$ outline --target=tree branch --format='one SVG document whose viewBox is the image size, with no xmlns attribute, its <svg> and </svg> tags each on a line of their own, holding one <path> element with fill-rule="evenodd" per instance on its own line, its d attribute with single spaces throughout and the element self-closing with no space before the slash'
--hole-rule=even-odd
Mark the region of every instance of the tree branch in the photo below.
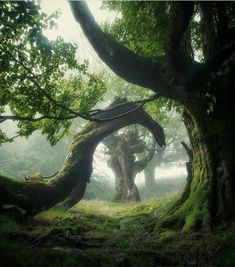
<svg viewBox="0 0 235 267">
<path fill-rule="evenodd" d="M 192 160 L 192 155 L 193 157 L 192 153 L 192 149 L 184 142 L 181 142 L 182 145 L 186 151 L 187 155 L 188 155 L 190 160 Z"/>
<path fill-rule="evenodd" d="M 4 121 L 9 119 L 14 120 L 28 121 L 35 122 L 45 119 L 64 120 L 73 119 L 77 117 L 80 117 L 86 120 L 97 122 L 101 122 L 108 121 L 120 118 L 129 114 L 137 110 L 142 107 L 147 103 L 153 101 L 161 95 L 154 95 L 146 99 L 120 104 L 110 109 L 102 110 L 98 109 L 89 111 L 85 114 L 74 110 L 66 106 L 59 102 L 55 99 L 43 88 L 42 88 L 37 80 L 37 76 L 32 72 L 30 68 L 26 66 L 23 62 L 19 60 L 11 54 L 8 50 L 4 49 L 7 54 L 18 64 L 22 66 L 31 76 L 27 76 L 26 78 L 33 82 L 37 88 L 53 105 L 58 107 L 64 110 L 70 114 L 69 116 L 64 116 L 44 115 L 37 118 L 20 116 L 16 115 L 12 115 L 0 116 L 0 123 Z M 124 108 L 122 107 L 127 106 L 128 110 L 124 113 L 109 117 L 104 116 L 111 111 L 118 109 L 119 107 Z M 130 104 L 140 104 L 130 109 L 129 108 Z"/>
<path fill-rule="evenodd" d="M 118 75 L 127 81 L 150 89 L 156 92 L 161 92 L 165 85 L 166 81 L 161 73 L 163 58 L 153 59 L 139 56 L 120 44 L 110 36 L 102 31 L 99 25 L 96 23 L 85 2 L 81 1 L 69 1 L 74 17 L 78 23 L 79 23 L 87 38 L 101 59 Z"/>
<path fill-rule="evenodd" d="M 155 95 L 145 99 L 129 102 L 124 102 L 126 103 L 119 104 L 111 108 L 109 108 L 105 110 L 95 109 L 97 110 L 91 110 L 90 112 L 86 113 L 81 113 L 73 110 L 73 114 L 66 116 L 43 115 L 37 118 L 20 116 L 18 115 L 0 115 L 0 122 L 3 122 L 7 120 L 12 120 L 36 122 L 46 119 L 61 120 L 66 120 L 73 119 L 79 117 L 83 118 L 83 119 L 95 122 L 107 122 L 113 120 L 118 119 L 136 111 L 141 108 L 147 103 L 153 101 L 159 97 L 161 95 Z M 115 115 L 110 115 L 114 113 Z"/>
<path fill-rule="evenodd" d="M 136 173 L 140 172 L 144 170 L 148 164 L 152 159 L 154 155 L 156 150 L 155 149 L 156 142 L 154 140 L 153 145 L 153 146 L 149 153 L 141 160 L 137 161 L 134 162 L 134 172 Z"/>
</svg>

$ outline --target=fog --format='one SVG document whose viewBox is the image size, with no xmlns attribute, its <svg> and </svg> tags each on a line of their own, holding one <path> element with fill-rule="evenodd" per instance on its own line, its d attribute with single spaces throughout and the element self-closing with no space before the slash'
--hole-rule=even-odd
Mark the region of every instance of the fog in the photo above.
<svg viewBox="0 0 235 267">
<path fill-rule="evenodd" d="M 73 124 L 70 133 L 61 140 L 54 146 L 50 145 L 45 136 L 41 135 L 39 131 L 34 132 L 29 138 L 21 137 L 15 138 L 13 142 L 3 144 L 0 148 L 0 169 L 1 173 L 22 181 L 27 177 L 39 172 L 46 176 L 52 175 L 61 169 L 64 162 L 74 135 L 86 123 L 82 120 L 76 119 Z M 57 22 L 57 29 L 47 30 L 44 33 L 48 39 L 53 40 L 60 36 L 69 42 L 78 44 L 78 49 L 77 58 L 81 61 L 88 59 L 90 70 L 98 72 L 102 71 L 111 72 L 99 58 L 83 34 L 79 26 L 74 20 L 67 2 L 61 1 L 42 1 L 41 8 L 45 13 L 50 14 L 56 10 L 59 10 L 61 14 Z M 179 132 L 178 140 L 166 147 L 162 161 L 156 169 L 155 176 L 157 183 L 161 184 L 165 178 L 165 183 L 173 185 L 172 193 L 182 190 L 187 175 L 185 165 L 187 158 L 186 152 L 182 148 L 180 144 L 183 139 L 187 141 L 187 134 L 179 114 L 175 114 L 169 121 L 167 127 L 173 132 Z M 111 169 L 106 165 L 109 157 L 105 152 L 105 147 L 101 142 L 94 153 L 93 172 L 90 187 L 96 181 L 101 181 L 108 186 L 113 193 L 114 189 L 114 175 Z M 118 14 L 112 13 L 99 9 L 101 1 L 89 1 L 89 6 L 96 19 L 99 23 L 112 22 Z M 1 129 L 6 132 L 7 136 L 11 138 L 17 135 L 17 123 L 9 120 L 1 124 Z M 137 175 L 135 180 L 138 187 L 144 187 L 145 178 L 143 171 Z M 101 107 L 106 106 L 113 94 L 109 92 L 106 96 L 105 101 L 101 102 Z M 172 137 L 172 133 L 166 138 L 170 140 Z M 177 189 L 176 183 L 181 186 Z M 9 115 L 9 110 L 5 110 Z M 89 186 L 87 195 L 89 195 Z"/>
</svg>

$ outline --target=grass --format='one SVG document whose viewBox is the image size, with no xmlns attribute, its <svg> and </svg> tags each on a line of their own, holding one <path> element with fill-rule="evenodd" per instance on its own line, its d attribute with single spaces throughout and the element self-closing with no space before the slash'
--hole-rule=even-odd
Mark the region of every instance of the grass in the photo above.
<svg viewBox="0 0 235 267">
<path fill-rule="evenodd" d="M 0 236 L 1 266 L 32 266 L 36 267 L 47 266 L 53 267 L 64 266 L 99 266 L 104 267 L 121 266 L 126 267 L 131 266 L 142 266 L 146 267 L 161 266 L 234 266 L 235 260 L 235 226 L 228 229 L 217 229 L 214 233 L 204 232 L 195 232 L 185 233 L 179 230 L 164 229 L 157 226 L 159 221 L 163 218 L 166 211 L 175 199 L 161 199 L 161 200 L 136 203 L 117 203 L 94 201 L 82 201 L 67 213 L 60 207 L 56 207 L 38 214 L 33 220 L 29 219 L 18 222 L 13 217 L 5 216 L 0 216 Z"/>
</svg>

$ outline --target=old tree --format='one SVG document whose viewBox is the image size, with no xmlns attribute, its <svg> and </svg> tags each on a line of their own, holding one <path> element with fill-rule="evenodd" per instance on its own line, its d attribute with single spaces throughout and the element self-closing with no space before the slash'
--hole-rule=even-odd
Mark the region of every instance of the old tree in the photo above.
<svg viewBox="0 0 235 267">
<path fill-rule="evenodd" d="M 161 223 L 166 226 L 175 225 L 185 230 L 206 228 L 213 224 L 233 221 L 235 217 L 235 151 L 234 90 L 235 36 L 234 22 L 235 6 L 233 2 L 218 3 L 214 2 L 191 2 L 106 2 L 106 8 L 117 10 L 122 14 L 112 26 L 107 26 L 104 32 L 97 23 L 84 2 L 70 2 L 74 17 L 82 28 L 86 36 L 102 60 L 118 75 L 129 82 L 149 89 L 161 97 L 175 101 L 184 107 L 183 116 L 190 140 L 192 155 L 192 176 L 181 198 L 171 209 Z M 112 114 L 108 112 L 105 116 L 89 111 L 103 93 L 98 77 L 87 73 L 86 64 L 78 65 L 74 60 L 74 47 L 59 40 L 51 45 L 41 38 L 42 26 L 38 20 L 37 11 L 28 2 L 24 5 L 14 3 L 10 9 L 8 4 L 2 4 L 1 11 L 5 16 L 4 37 L 1 41 L 1 60 L 4 66 L 1 77 L 5 82 L 1 92 L 1 106 L 10 105 L 12 115 L 1 115 L 1 122 L 8 119 L 19 120 L 20 135 L 28 135 L 36 129 L 42 129 L 48 136 L 51 142 L 60 134 L 60 128 L 68 129 L 70 119 L 81 116 L 87 119 L 96 120 Z M 160 145 L 164 145 L 164 137 L 161 127 L 135 104 L 117 108 L 115 115 L 119 117 L 115 121 L 103 122 L 96 121 L 89 124 L 82 132 L 77 135 L 66 165 L 51 184 L 20 184 L 11 182 L 5 177 L 1 177 L 1 204 L 11 201 L 30 211 L 48 207 L 64 200 L 63 205 L 71 206 L 81 198 L 91 171 L 92 156 L 96 146 L 101 140 L 115 130 L 132 123 L 138 123 L 150 129 Z M 68 81 L 58 80 L 66 69 L 77 68 L 82 75 L 88 75 L 88 82 L 76 77 Z M 81 83 L 83 90 L 87 86 L 95 89 L 90 91 L 95 97 L 93 103 L 81 89 Z M 75 100 L 86 99 L 88 104 L 84 106 Z M 28 27 L 23 27 L 24 15 L 27 19 Z M 200 55 L 200 63 L 195 60 L 195 55 Z M 18 26 L 12 31 L 13 24 Z M 127 116 L 118 116 L 128 112 Z M 136 109 L 136 113 L 128 111 Z M 20 15 L 15 17 L 14 12 Z M 23 34 L 24 38 L 18 38 Z"/>
</svg>

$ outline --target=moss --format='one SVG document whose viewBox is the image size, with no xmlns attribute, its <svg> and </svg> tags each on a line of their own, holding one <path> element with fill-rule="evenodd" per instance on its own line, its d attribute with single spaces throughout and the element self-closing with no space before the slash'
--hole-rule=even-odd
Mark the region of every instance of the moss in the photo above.
<svg viewBox="0 0 235 267">
<path fill-rule="evenodd" d="M 181 229 L 185 232 L 196 231 L 206 227 L 210 226 L 210 218 L 207 198 L 204 188 L 198 185 L 197 190 L 193 191 L 187 199 L 178 207 L 176 206 L 171 212 L 167 213 L 165 218 L 161 222 L 162 227 L 171 227 Z"/>
<path fill-rule="evenodd" d="M 1 215 L 0 218 L 0 238 L 6 235 L 8 235 L 19 230 L 20 230 L 20 228 L 16 221 L 14 220 L 15 219 L 6 215 Z"/>
<path fill-rule="evenodd" d="M 62 206 L 60 206 L 56 205 L 58 206 L 53 207 L 34 216 L 34 220 L 40 222 L 45 222 L 52 221 L 56 219 L 62 219 L 69 218 L 70 216 L 70 215 L 66 213 L 66 209 Z"/>
<path fill-rule="evenodd" d="M 1 237 L 0 247 L 1 255 L 5 255 L 1 262 L 2 266 L 34 266 L 38 267 L 45 266 L 116 266 L 138 266 L 153 267 L 157 265 L 164 266 L 187 266 L 193 264 L 199 266 L 230 266 L 234 259 L 235 243 L 235 227 L 216 230 L 213 234 L 205 230 L 200 232 L 196 230 L 184 232 L 177 228 L 165 229 L 159 226 L 158 222 L 164 219 L 165 214 L 175 199 L 152 201 L 140 203 L 109 203 L 93 201 L 87 202 L 83 201 L 67 212 L 59 206 L 39 214 L 41 220 L 18 223 L 14 219 L 3 216 L 0 220 L 0 230 L 6 232 Z M 193 225 L 190 220 L 194 221 L 192 213 L 196 216 L 196 209 L 194 213 L 188 212 L 188 221 L 184 225 Z"/>
<path fill-rule="evenodd" d="M 164 243 L 165 242 L 173 241 L 178 233 L 179 232 L 177 232 L 173 230 L 168 230 L 163 232 L 161 233 L 160 233 L 159 237 L 159 241 Z"/>
<path fill-rule="evenodd" d="M 39 267 L 43 266 L 47 267 L 70 267 L 75 266 L 82 267 L 88 266 L 92 267 L 97 265 L 93 263 L 93 261 L 88 258 L 83 258 L 77 253 L 73 253 L 67 250 L 57 249 L 49 249 L 51 248 L 43 249 L 37 249 L 33 248 L 29 249 L 24 249 L 14 245 L 12 245 L 6 242 L 0 242 L 1 258 L 1 266 L 29 267 Z"/>
</svg>

